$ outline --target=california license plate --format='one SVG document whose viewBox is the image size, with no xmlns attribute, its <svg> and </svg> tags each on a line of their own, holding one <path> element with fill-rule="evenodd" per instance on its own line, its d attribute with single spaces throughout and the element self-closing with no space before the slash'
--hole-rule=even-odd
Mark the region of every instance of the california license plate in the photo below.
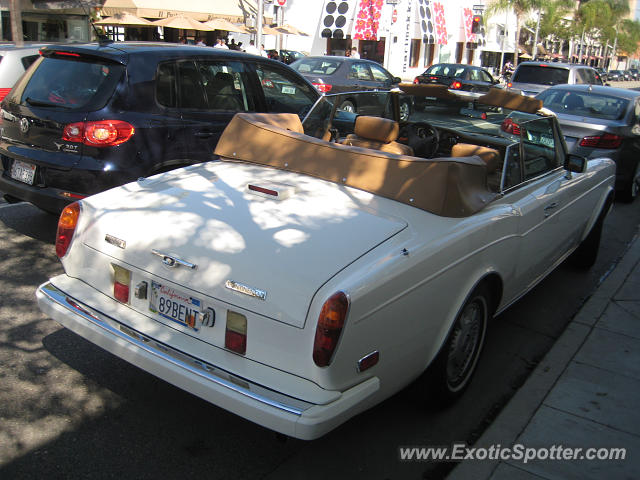
<svg viewBox="0 0 640 480">
<path fill-rule="evenodd" d="M 149 307 L 150 311 L 179 324 L 197 331 L 202 321 L 202 302 L 186 293 L 159 283 L 152 281 L 151 286 L 151 293 Z"/>
<path fill-rule="evenodd" d="M 36 166 L 31 164 L 15 160 L 11 168 L 10 174 L 11 178 L 30 185 L 33 185 L 35 177 Z"/>
</svg>

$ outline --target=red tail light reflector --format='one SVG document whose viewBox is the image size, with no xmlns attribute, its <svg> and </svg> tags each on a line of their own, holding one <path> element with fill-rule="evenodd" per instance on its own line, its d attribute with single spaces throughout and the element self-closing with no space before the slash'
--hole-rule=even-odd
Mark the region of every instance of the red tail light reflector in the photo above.
<svg viewBox="0 0 640 480">
<path fill-rule="evenodd" d="M 453 81 L 449 88 L 452 89 L 457 90 L 462 88 L 462 86 L 461 82 L 457 81 Z"/>
<path fill-rule="evenodd" d="M 314 82 L 313 84 L 317 90 L 321 93 L 327 93 L 332 89 L 332 85 L 331 84 L 321 83 L 316 83 Z"/>
<path fill-rule="evenodd" d="M 56 51 L 55 50 L 54 55 L 61 56 L 80 57 L 80 54 L 71 52 L 61 51 Z"/>
<path fill-rule="evenodd" d="M 419 78 L 417 77 L 415 77 L 413 81 L 414 84 L 419 84 Z"/>
<path fill-rule="evenodd" d="M 589 136 L 585 137 L 581 140 L 579 145 L 583 147 L 597 148 L 606 149 L 614 149 L 619 148 L 623 141 L 623 137 L 617 135 L 606 133 L 600 136 Z"/>
<path fill-rule="evenodd" d="M 505 118 L 502 123 L 501 125 L 501 129 L 507 133 L 513 134 L 515 135 L 519 135 L 521 134 L 521 130 L 518 124 L 514 122 L 511 118 Z"/>
<path fill-rule="evenodd" d="M 56 255 L 60 258 L 65 256 L 70 245 L 78 222 L 80 211 L 80 207 L 79 203 L 75 202 L 64 208 L 60 216 L 57 229 L 56 240 Z"/>
<path fill-rule="evenodd" d="M 112 267 L 114 271 L 114 283 L 113 287 L 114 289 L 113 293 L 115 299 L 123 303 L 128 303 L 129 301 L 130 288 L 131 278 L 131 272 L 126 269 L 112 263 Z"/>
<path fill-rule="evenodd" d="M 317 366 L 322 367 L 329 365 L 339 340 L 349 308 L 349 300 L 344 292 L 336 292 L 324 303 L 319 316 L 315 335 L 313 351 L 313 360 Z"/>
<path fill-rule="evenodd" d="M 247 337 L 247 320 L 245 316 L 233 311 L 227 311 L 227 319 L 225 337 L 225 347 L 230 350 L 243 355 L 246 353 Z"/>
<path fill-rule="evenodd" d="M 66 125 L 63 131 L 62 139 L 66 141 L 82 143 L 89 146 L 104 147 L 119 145 L 129 140 L 135 132 L 135 128 L 127 122 L 119 120 L 103 120 L 101 121 L 79 122 Z"/>
<path fill-rule="evenodd" d="M 8 94 L 11 90 L 11 88 L 0 88 L 0 101 L 2 101 Z"/>
</svg>

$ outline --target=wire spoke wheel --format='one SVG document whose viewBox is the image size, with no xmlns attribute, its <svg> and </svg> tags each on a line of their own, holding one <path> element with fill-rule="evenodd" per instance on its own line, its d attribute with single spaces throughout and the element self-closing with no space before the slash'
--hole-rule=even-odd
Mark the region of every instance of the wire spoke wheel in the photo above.
<svg viewBox="0 0 640 480">
<path fill-rule="evenodd" d="M 483 297 L 477 297 L 471 302 L 467 303 L 458 318 L 451 333 L 447 358 L 446 373 L 447 382 L 450 389 L 454 391 L 464 386 L 474 367 L 478 357 L 482 342 L 487 318 L 487 309 L 486 302 Z"/>
</svg>

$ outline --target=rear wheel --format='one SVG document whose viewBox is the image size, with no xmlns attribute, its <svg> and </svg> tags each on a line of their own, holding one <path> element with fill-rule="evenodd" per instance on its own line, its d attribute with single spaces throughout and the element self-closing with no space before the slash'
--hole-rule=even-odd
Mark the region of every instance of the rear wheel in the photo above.
<svg viewBox="0 0 640 480">
<path fill-rule="evenodd" d="M 575 266 L 581 268 L 589 268 L 594 265 L 598 254 L 604 221 L 611 202 L 608 198 L 596 222 L 589 233 L 569 258 L 570 263 Z"/>
<path fill-rule="evenodd" d="M 346 100 L 340 105 L 339 109 L 349 112 L 354 113 L 356 112 L 356 108 L 354 103 L 350 100 Z"/>
<path fill-rule="evenodd" d="M 478 287 L 468 298 L 455 320 L 445 344 L 429 369 L 428 375 L 429 385 L 429 394 L 436 403 L 443 406 L 451 403 L 458 399 L 469 384 L 476 367 L 483 346 L 488 321 L 491 315 L 490 296 L 488 290 L 484 287 Z"/>
<path fill-rule="evenodd" d="M 638 162 L 635 167 L 635 169 L 628 184 L 625 187 L 621 195 L 622 200 L 628 203 L 633 202 L 636 197 L 637 197 L 640 190 L 640 162 Z"/>
</svg>

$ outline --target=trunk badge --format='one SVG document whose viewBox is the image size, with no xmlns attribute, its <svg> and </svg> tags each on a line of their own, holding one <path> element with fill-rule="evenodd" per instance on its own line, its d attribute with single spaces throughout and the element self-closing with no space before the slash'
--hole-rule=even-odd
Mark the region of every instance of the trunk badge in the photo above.
<svg viewBox="0 0 640 480">
<path fill-rule="evenodd" d="M 151 253 L 158 256 L 162 258 L 163 264 L 168 267 L 173 268 L 181 265 L 191 269 L 196 269 L 197 265 L 186 261 L 181 259 L 176 256 L 171 255 L 160 252 L 154 249 L 152 249 Z"/>
<path fill-rule="evenodd" d="M 232 280 L 227 280 L 225 284 L 226 288 L 249 296 L 258 298 L 262 300 L 266 300 L 267 292 L 241 283 L 236 282 Z"/>
<path fill-rule="evenodd" d="M 123 249 L 127 248 L 126 247 L 126 241 L 120 239 L 111 235 L 107 234 L 105 237 L 105 241 L 110 244 L 120 248 Z"/>
</svg>

